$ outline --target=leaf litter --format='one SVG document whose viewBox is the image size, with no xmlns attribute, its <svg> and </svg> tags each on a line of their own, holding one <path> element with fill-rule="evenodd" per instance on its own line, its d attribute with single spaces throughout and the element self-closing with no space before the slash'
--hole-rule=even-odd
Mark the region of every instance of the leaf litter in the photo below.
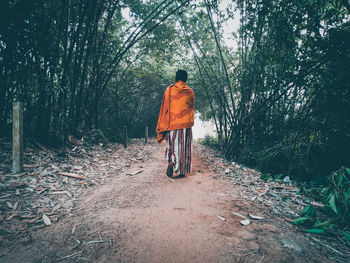
<svg viewBox="0 0 350 263">
<path fill-rule="evenodd" d="M 106 148 L 102 144 L 96 145 L 90 144 L 83 140 L 77 141 L 71 146 L 57 152 L 50 150 L 38 143 L 24 149 L 24 172 L 17 174 L 11 174 L 11 143 L 0 138 L 0 256 L 7 252 L 6 247 L 17 240 L 27 240 L 22 238 L 29 235 L 29 231 L 45 227 L 49 227 L 74 211 L 77 198 L 88 193 L 89 189 L 103 184 L 114 176 L 135 176 L 143 171 L 139 169 L 127 175 L 128 169 L 135 163 L 141 163 L 148 160 L 152 147 L 141 139 L 134 139 L 126 150 L 121 144 L 111 143 Z"/>
<path fill-rule="evenodd" d="M 237 194 L 240 201 L 236 201 L 236 206 L 242 208 L 238 211 L 229 211 L 232 215 L 240 219 L 239 221 L 242 227 L 252 223 L 257 224 L 265 222 L 270 222 L 275 225 L 277 220 L 287 224 L 294 223 L 295 220 L 299 220 L 303 210 L 310 204 L 321 208 L 325 205 L 311 199 L 299 192 L 299 187 L 298 183 L 281 174 L 274 175 L 264 174 L 259 171 L 245 167 L 235 162 L 230 162 L 225 159 L 223 155 L 208 147 L 200 144 L 195 144 L 194 146 L 199 158 L 207 164 L 216 173 L 211 175 L 212 178 L 219 179 L 228 180 L 232 186 L 232 190 Z M 350 257 L 350 246 L 340 239 L 330 236 L 324 235 L 324 231 L 316 228 L 310 229 L 300 229 L 299 233 L 317 246 L 323 251 L 334 252 L 330 258 L 343 263 L 343 259 Z M 334 202 L 333 195 L 329 200 L 329 205 L 335 214 L 338 212 Z M 322 241 L 315 238 L 315 235 L 323 235 Z M 343 235 L 350 237 L 348 233 L 344 232 Z M 247 206 L 247 202 L 251 205 Z M 316 245 L 313 241 L 317 241 Z M 342 258 L 338 258 L 340 254 Z"/>
</svg>

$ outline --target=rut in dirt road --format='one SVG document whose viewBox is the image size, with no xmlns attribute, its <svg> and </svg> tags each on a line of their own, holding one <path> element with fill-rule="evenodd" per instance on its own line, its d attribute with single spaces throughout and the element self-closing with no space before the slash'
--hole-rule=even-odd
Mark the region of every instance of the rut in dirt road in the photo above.
<svg viewBox="0 0 350 263">
<path fill-rule="evenodd" d="M 314 257 L 315 253 L 319 253 L 318 247 L 310 246 L 308 239 L 298 233 L 295 226 L 290 225 L 282 219 L 273 217 L 266 206 L 258 206 L 240 197 L 240 187 L 231 185 L 230 180 L 214 179 L 211 168 L 198 158 L 198 154 L 194 156 L 192 173 L 184 178 L 171 180 L 165 176 L 166 161 L 164 159 L 164 146 L 153 145 L 154 149 L 150 159 L 141 163 L 135 163 L 126 171 L 114 177 L 106 184 L 95 189 L 79 200 L 72 214 L 50 227 L 33 232 L 33 244 L 15 244 L 9 254 L 1 258 L 1 262 L 32 262 L 107 262 L 330 262 L 324 257 Z M 241 219 L 233 215 L 231 211 L 252 211 L 256 214 L 264 215 L 267 220 L 255 221 L 245 227 L 240 224 Z M 194 153 L 198 152 L 199 146 L 195 146 Z"/>
</svg>

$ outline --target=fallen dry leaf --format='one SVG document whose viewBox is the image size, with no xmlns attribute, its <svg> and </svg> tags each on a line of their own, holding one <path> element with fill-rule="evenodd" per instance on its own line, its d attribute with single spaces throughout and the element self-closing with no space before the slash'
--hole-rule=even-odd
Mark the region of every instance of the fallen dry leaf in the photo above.
<svg viewBox="0 0 350 263">
<path fill-rule="evenodd" d="M 241 224 L 244 226 L 248 225 L 252 222 L 248 219 L 247 219 L 240 221 L 240 225 Z"/>
<path fill-rule="evenodd" d="M 51 221 L 49 217 L 47 215 L 43 214 L 42 219 L 45 225 L 50 226 L 51 225 Z"/>
<path fill-rule="evenodd" d="M 88 178 L 85 176 L 83 176 L 71 173 L 63 172 L 59 172 L 56 174 L 69 177 L 83 180 L 85 180 Z"/>
<path fill-rule="evenodd" d="M 257 220 L 261 220 L 265 219 L 265 218 L 261 216 L 257 216 L 249 213 L 249 217 L 252 219 Z"/>
<path fill-rule="evenodd" d="M 227 220 L 223 217 L 219 215 L 217 215 L 218 218 L 223 221 L 225 221 Z"/>
<path fill-rule="evenodd" d="M 242 219 L 247 219 L 247 217 L 243 215 L 236 212 L 233 212 L 231 211 L 232 214 Z"/>
</svg>

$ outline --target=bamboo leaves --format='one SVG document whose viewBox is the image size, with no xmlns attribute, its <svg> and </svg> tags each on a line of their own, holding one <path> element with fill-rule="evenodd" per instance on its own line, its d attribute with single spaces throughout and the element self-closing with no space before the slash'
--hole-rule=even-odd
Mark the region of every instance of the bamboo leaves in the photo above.
<svg viewBox="0 0 350 263">
<path fill-rule="evenodd" d="M 4 89 L 0 89 L 0 127 L 6 129 L 10 118 L 9 106 L 19 95 L 26 106 L 25 115 L 35 117 L 28 121 L 29 133 L 45 143 L 49 142 L 57 146 L 68 141 L 68 135 L 81 136 L 83 130 L 98 129 L 105 126 L 106 112 L 105 105 L 110 109 L 109 93 L 117 93 L 118 86 L 125 78 L 137 61 L 143 59 L 146 63 L 153 51 L 154 59 L 164 62 L 162 68 L 167 62 L 162 51 L 155 55 L 156 46 L 148 43 L 156 43 L 162 46 L 163 50 L 170 50 L 165 44 L 175 38 L 175 25 L 168 21 L 181 9 L 186 5 L 188 1 L 161 0 L 144 3 L 140 1 L 94 1 L 60 0 L 43 4 L 36 0 L 32 4 L 12 2 L 5 3 L 6 11 L 16 14 L 3 24 L 4 28 L 0 36 L 2 77 L 5 81 Z M 176 55 L 169 51 L 169 58 L 172 59 Z M 154 70 L 149 66 L 148 71 Z M 179 46 L 175 42 L 172 46 Z M 15 28 L 16 33 L 12 33 Z"/>
<path fill-rule="evenodd" d="M 335 196 L 336 195 L 332 194 L 329 200 L 329 202 L 328 202 L 332 210 L 337 214 L 338 214 L 335 202 Z"/>
<path fill-rule="evenodd" d="M 303 224 L 308 220 L 310 219 L 307 217 L 301 217 L 299 218 L 298 218 L 292 221 L 294 224 Z"/>
<path fill-rule="evenodd" d="M 349 225 L 350 220 L 349 205 L 350 205 L 347 193 L 350 193 L 350 185 L 348 168 L 342 168 L 328 176 L 329 184 L 327 187 L 318 187 L 307 185 L 302 186 L 303 192 L 312 199 L 317 201 L 309 201 L 309 204 L 305 206 L 300 215 L 300 217 L 292 221 L 292 223 L 306 227 L 305 232 L 316 234 L 322 234 L 326 233 L 333 234 L 339 234 L 349 242 L 350 234 L 345 231 Z"/>
<path fill-rule="evenodd" d="M 317 234 L 322 234 L 326 231 L 323 229 L 314 228 L 310 229 L 304 230 L 305 232 Z"/>
</svg>

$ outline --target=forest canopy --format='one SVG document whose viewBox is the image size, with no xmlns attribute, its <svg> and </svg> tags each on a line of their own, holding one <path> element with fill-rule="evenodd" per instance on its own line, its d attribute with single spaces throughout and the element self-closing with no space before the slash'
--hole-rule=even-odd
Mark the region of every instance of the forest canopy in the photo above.
<svg viewBox="0 0 350 263">
<path fill-rule="evenodd" d="M 111 141 L 120 141 L 123 126 L 127 126 L 131 137 L 141 137 L 147 124 L 153 132 L 156 125 L 159 108 L 165 88 L 174 81 L 175 70 L 182 68 L 189 72 L 189 85 L 196 93 L 196 110 L 215 123 L 217 134 L 217 146 L 227 158 L 274 173 L 283 173 L 303 179 L 310 179 L 350 165 L 350 19 L 350 5 L 348 0 L 310 0 L 272 1 L 179 0 L 149 1 L 85 0 L 14 0 L 1 2 L 0 45 L 0 131 L 2 136 L 11 136 L 12 102 L 19 100 L 24 103 L 24 118 L 25 136 L 52 146 L 67 144 L 69 134 L 78 137 L 98 130 Z M 239 28 L 232 36 L 238 47 L 229 46 L 225 41 L 225 24 L 233 19 L 239 20 Z"/>
</svg>

